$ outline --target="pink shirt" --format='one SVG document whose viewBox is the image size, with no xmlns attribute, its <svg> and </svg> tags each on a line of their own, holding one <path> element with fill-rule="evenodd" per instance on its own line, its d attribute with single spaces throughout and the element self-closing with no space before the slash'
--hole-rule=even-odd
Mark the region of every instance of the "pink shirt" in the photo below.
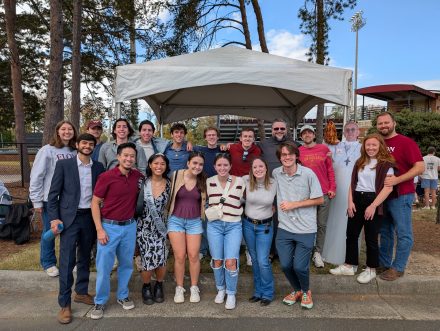
<svg viewBox="0 0 440 331">
<path fill-rule="evenodd" d="M 299 146 L 300 155 L 299 159 L 300 159 L 302 165 L 311 169 L 317 176 L 320 183 L 323 194 L 327 194 L 329 190 L 330 191 L 336 192 L 336 185 L 335 176 L 329 149 L 326 145 L 322 144 L 317 144 L 310 148 L 303 146 Z"/>
<path fill-rule="evenodd" d="M 385 140 L 388 150 L 395 159 L 397 166 L 397 172 L 396 176 L 399 176 L 407 172 L 413 167 L 415 163 L 423 160 L 420 150 L 416 142 L 409 138 L 400 134 L 398 134 L 391 138 Z M 413 181 L 413 177 L 407 181 L 400 183 L 397 187 L 399 195 L 409 194 L 415 192 Z"/>
</svg>

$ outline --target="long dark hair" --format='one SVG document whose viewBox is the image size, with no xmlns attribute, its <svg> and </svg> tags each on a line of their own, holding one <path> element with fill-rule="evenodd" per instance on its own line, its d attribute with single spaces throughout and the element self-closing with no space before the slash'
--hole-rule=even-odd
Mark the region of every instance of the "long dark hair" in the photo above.
<svg viewBox="0 0 440 331">
<path fill-rule="evenodd" d="M 116 135 L 115 131 L 117 123 L 122 121 L 126 123 L 127 127 L 129 132 L 127 138 L 129 139 L 134 134 L 134 130 L 127 119 L 123 118 L 118 118 L 114 123 L 112 127 L 112 134 L 111 132 L 112 137 L 116 140 Z"/>
<path fill-rule="evenodd" d="M 206 181 L 207 177 L 203 169 L 201 173 L 197 175 L 197 180 L 196 184 L 199 191 L 203 193 L 207 192 L 206 191 Z M 190 162 L 194 157 L 201 157 L 204 161 L 205 163 L 205 158 L 203 153 L 201 152 L 197 152 L 193 151 L 189 153 L 188 161 L 186 162 Z"/>
<path fill-rule="evenodd" d="M 55 131 L 49 143 L 49 145 L 59 148 L 65 147 L 58 133 L 58 131 L 61 127 L 63 124 L 67 124 L 71 126 L 73 129 L 74 134 L 72 138 L 70 139 L 68 144 L 67 146 L 75 150 L 76 148 L 77 131 L 73 123 L 67 120 L 63 120 L 59 122 L 58 122 L 55 128 Z"/>
<path fill-rule="evenodd" d="M 149 159 L 148 160 L 148 166 L 146 170 L 146 176 L 148 177 L 152 177 L 152 171 L 150 165 L 158 158 L 162 158 L 164 161 L 166 165 L 166 168 L 163 174 L 162 175 L 163 178 L 168 178 L 168 174 L 170 170 L 169 164 L 169 160 L 168 159 L 164 154 L 160 153 L 156 153 L 156 154 L 151 155 Z"/>
</svg>

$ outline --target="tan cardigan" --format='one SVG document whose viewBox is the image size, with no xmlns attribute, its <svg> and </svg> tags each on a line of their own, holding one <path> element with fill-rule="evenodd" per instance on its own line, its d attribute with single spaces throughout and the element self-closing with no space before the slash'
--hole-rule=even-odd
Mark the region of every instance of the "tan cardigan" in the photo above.
<svg viewBox="0 0 440 331">
<path fill-rule="evenodd" d="M 180 188 L 185 184 L 184 181 L 184 170 L 179 170 L 175 171 L 171 179 L 172 186 L 171 189 L 171 196 L 169 200 L 168 216 L 171 216 L 173 212 L 175 203 L 175 198 Z M 205 220 L 205 214 L 206 196 L 206 192 L 201 192 L 201 218 Z"/>
</svg>

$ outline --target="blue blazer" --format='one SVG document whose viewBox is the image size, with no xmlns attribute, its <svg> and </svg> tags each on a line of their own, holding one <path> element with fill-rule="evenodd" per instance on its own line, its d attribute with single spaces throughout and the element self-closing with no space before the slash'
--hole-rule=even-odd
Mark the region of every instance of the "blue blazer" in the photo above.
<svg viewBox="0 0 440 331">
<path fill-rule="evenodd" d="M 65 229 L 70 226 L 75 218 L 79 204 L 80 196 L 80 187 L 79 174 L 77 162 L 77 157 L 69 159 L 61 160 L 57 161 L 48 197 L 47 209 L 49 218 L 49 221 L 60 219 L 63 223 Z M 91 172 L 92 172 L 92 190 L 93 192 L 98 176 L 105 171 L 103 165 L 97 161 L 93 161 Z"/>
</svg>

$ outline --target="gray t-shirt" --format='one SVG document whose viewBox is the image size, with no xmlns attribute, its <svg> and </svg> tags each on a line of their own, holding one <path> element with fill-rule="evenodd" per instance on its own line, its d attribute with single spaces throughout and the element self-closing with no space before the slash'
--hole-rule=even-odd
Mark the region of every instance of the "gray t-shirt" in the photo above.
<svg viewBox="0 0 440 331">
<path fill-rule="evenodd" d="M 250 191 L 250 187 L 249 174 L 242 177 L 246 187 L 246 196 L 245 215 L 251 219 L 262 220 L 272 217 L 273 213 L 272 208 L 277 189 L 276 181 L 273 179 L 269 180 L 272 181 L 268 190 L 264 187 L 264 184 L 257 184 L 257 188 L 253 191 Z"/>
<path fill-rule="evenodd" d="M 423 174 L 421 176 L 422 179 L 438 179 L 438 169 L 440 166 L 440 158 L 434 155 L 429 155 L 429 154 L 423 157 L 423 158 L 425 165 L 425 170 Z"/>
<path fill-rule="evenodd" d="M 284 212 L 279 208 L 282 201 L 301 201 L 318 198 L 323 196 L 320 184 L 318 179 L 314 172 L 310 169 L 298 164 L 296 173 L 291 177 L 283 171 L 283 167 L 275 168 L 272 174 L 277 183 L 277 202 L 279 227 L 289 232 L 298 234 L 313 233 L 317 233 L 317 206 L 304 207 L 291 210 Z"/>
</svg>

